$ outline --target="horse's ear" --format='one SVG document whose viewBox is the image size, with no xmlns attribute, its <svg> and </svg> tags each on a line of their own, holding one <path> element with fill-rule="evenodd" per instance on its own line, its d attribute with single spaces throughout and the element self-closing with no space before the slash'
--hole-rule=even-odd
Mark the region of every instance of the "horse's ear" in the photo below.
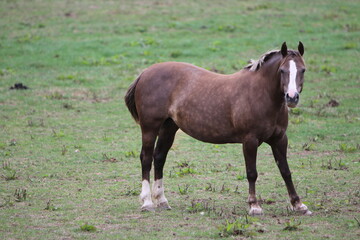
<svg viewBox="0 0 360 240">
<path fill-rule="evenodd" d="M 286 57 L 287 55 L 287 46 L 285 41 L 282 45 L 281 49 L 281 53 L 283 57 Z"/>
<path fill-rule="evenodd" d="M 298 50 L 301 55 L 302 57 L 304 53 L 304 46 L 302 42 L 300 41 L 299 40 Z"/>
</svg>

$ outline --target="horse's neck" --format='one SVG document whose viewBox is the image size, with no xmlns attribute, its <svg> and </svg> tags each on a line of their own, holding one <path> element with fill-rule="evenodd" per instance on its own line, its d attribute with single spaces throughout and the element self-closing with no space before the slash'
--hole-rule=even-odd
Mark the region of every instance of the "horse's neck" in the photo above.
<svg viewBox="0 0 360 240">
<path fill-rule="evenodd" d="M 279 71 L 280 63 L 282 58 L 280 53 L 280 55 L 277 55 L 270 59 L 266 62 L 264 64 L 258 71 L 261 76 L 259 79 L 261 85 L 265 87 L 269 93 L 270 96 L 274 97 L 274 99 L 281 102 L 283 101 L 283 97 L 281 91 L 280 76 Z"/>
</svg>

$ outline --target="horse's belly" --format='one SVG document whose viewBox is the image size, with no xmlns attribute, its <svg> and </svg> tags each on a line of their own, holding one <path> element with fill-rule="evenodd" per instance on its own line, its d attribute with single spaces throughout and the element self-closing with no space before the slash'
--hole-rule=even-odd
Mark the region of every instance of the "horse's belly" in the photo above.
<svg viewBox="0 0 360 240">
<path fill-rule="evenodd" d="M 194 138 L 201 141 L 210 143 L 219 144 L 230 143 L 234 143 L 239 142 L 236 137 L 233 136 L 229 134 L 221 134 L 223 135 L 218 134 L 214 134 L 214 130 L 213 132 L 212 129 L 206 130 L 206 132 L 192 131 L 190 131 L 180 128 L 181 130 L 189 135 Z"/>
<path fill-rule="evenodd" d="M 220 122 L 212 121 L 215 119 L 209 119 L 209 121 L 203 118 L 200 122 L 198 121 L 194 121 L 194 119 L 186 121 L 179 121 L 178 119 L 174 119 L 175 122 L 183 132 L 198 140 L 205 142 L 221 144 L 219 143 L 232 143 L 239 142 L 239 138 L 232 127 L 230 123 L 226 122 Z"/>
</svg>

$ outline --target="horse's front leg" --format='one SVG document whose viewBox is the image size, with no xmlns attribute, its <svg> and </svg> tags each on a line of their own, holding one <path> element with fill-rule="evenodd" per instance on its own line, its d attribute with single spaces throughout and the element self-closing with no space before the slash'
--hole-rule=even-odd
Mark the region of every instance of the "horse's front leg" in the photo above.
<svg viewBox="0 0 360 240">
<path fill-rule="evenodd" d="M 249 214 L 252 215 L 262 215 L 263 211 L 258 202 L 256 196 L 255 184 L 258 176 L 256 166 L 257 149 L 260 142 L 256 139 L 252 138 L 251 139 L 247 139 L 243 144 L 243 151 L 245 160 L 247 177 L 249 185 L 249 193 L 248 202 L 250 207 Z"/>
<path fill-rule="evenodd" d="M 287 158 L 287 152 L 288 140 L 286 134 L 282 137 L 282 138 L 276 141 L 271 142 L 271 146 L 275 160 L 281 173 L 283 179 L 284 179 L 288 192 L 293 209 L 294 210 L 302 214 L 307 215 L 311 215 L 312 213 L 313 212 L 309 211 L 306 205 L 302 203 L 295 189 L 294 185 L 292 181 L 291 173 L 288 165 Z"/>
</svg>

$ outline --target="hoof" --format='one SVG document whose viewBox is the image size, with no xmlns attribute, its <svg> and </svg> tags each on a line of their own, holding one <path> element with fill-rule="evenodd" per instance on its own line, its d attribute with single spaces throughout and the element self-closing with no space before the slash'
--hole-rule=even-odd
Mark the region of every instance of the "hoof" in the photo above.
<svg viewBox="0 0 360 240">
<path fill-rule="evenodd" d="M 151 205 L 144 205 L 141 207 L 141 211 L 144 212 L 151 212 L 155 211 L 156 208 L 155 207 L 152 203 Z"/>
<path fill-rule="evenodd" d="M 297 204 L 294 208 L 293 206 L 293 210 L 303 215 L 309 216 L 313 214 L 312 213 L 305 204 L 301 203 L 302 204 Z"/>
<path fill-rule="evenodd" d="M 167 203 L 169 202 L 164 202 L 160 203 L 156 206 L 159 208 L 165 210 L 171 210 L 171 208 L 169 204 Z"/>
<path fill-rule="evenodd" d="M 261 207 L 257 205 L 253 205 L 255 206 L 251 206 L 249 211 L 249 215 L 254 216 L 259 215 L 263 215 L 263 211 Z"/>
</svg>

